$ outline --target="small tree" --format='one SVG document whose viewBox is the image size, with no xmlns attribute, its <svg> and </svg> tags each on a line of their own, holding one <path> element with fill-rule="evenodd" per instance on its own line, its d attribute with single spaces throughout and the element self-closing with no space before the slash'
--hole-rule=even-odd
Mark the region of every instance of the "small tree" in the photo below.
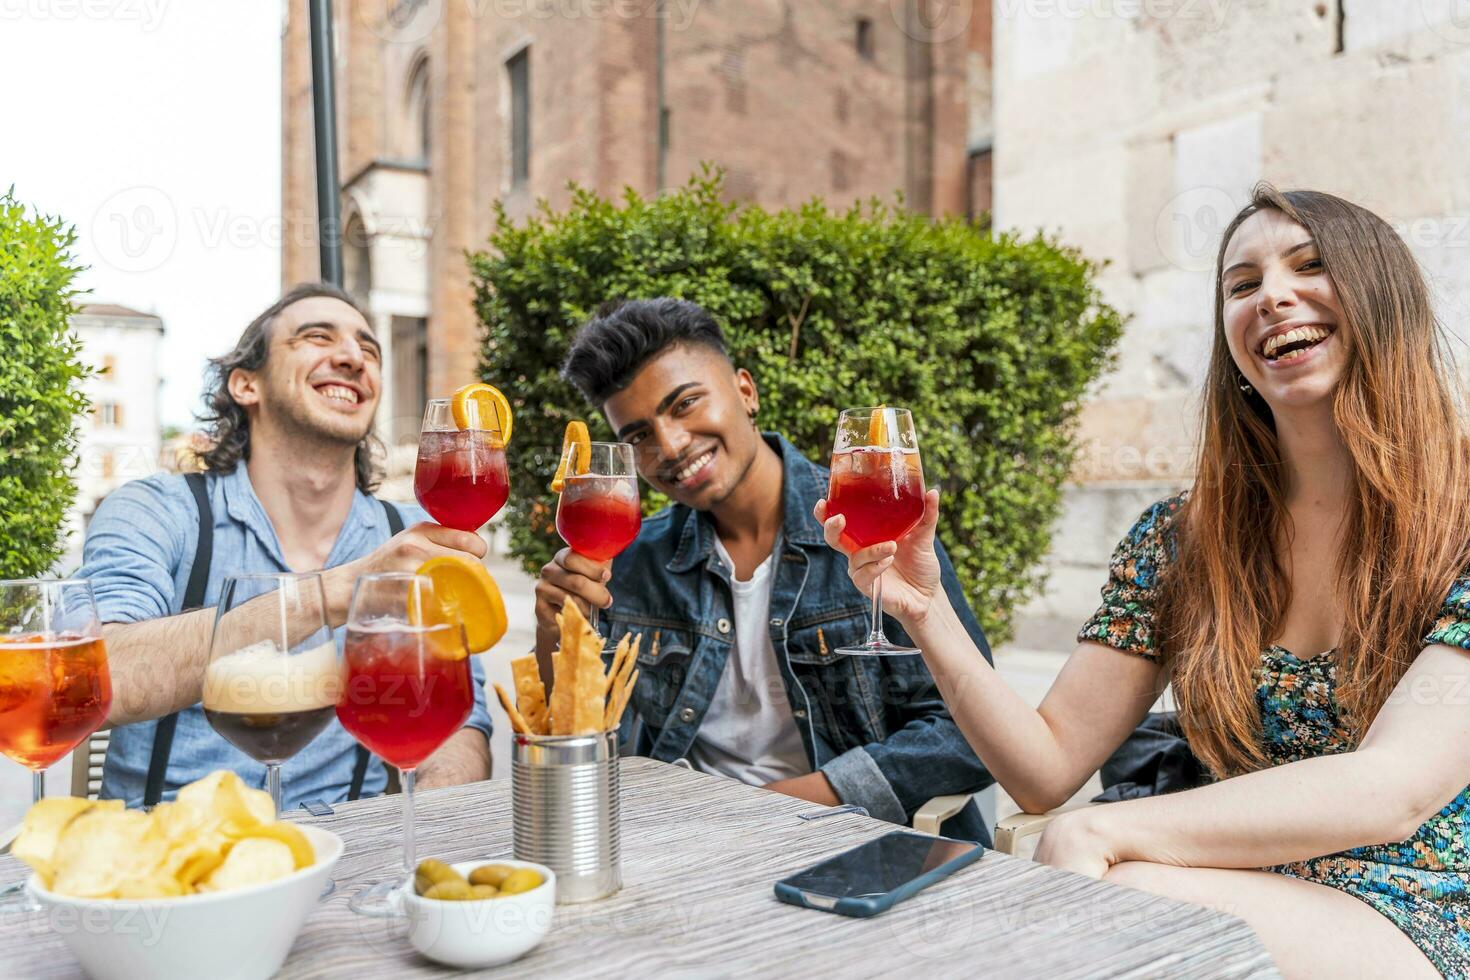
<svg viewBox="0 0 1470 980">
<path fill-rule="evenodd" d="M 557 373 L 578 327 L 607 299 L 674 296 L 700 303 L 724 326 L 735 362 L 750 369 L 761 387 L 761 427 L 782 432 L 812 458 L 827 462 L 839 409 L 882 402 L 913 410 L 929 483 L 944 493 L 940 532 L 981 622 L 996 642 L 1009 637 L 1012 611 L 1041 585 L 1041 566 L 1074 452 L 1073 425 L 1085 388 L 1108 367 L 1123 321 L 1100 297 L 1094 283 L 1097 267 L 1053 240 L 992 235 L 961 219 L 936 221 L 874 202 L 837 213 L 816 202 L 789 212 L 726 204 L 719 175 L 704 175 L 680 191 L 649 201 L 629 192 L 620 206 L 579 189 L 565 214 L 545 212 L 517 227 L 501 213 L 489 250 L 469 257 L 485 336 L 480 373 L 507 392 L 517 411 L 508 524 L 514 553 L 534 572 L 560 547 L 551 523 L 554 502 L 547 488 L 567 418 L 585 417 L 609 439 L 609 427 Z M 652 492 L 644 500 L 650 510 L 665 502 Z"/>
<path fill-rule="evenodd" d="M 77 491 L 71 471 L 77 440 L 76 417 L 90 408 L 80 385 L 89 373 L 79 359 L 80 344 L 70 327 L 72 284 L 80 270 L 71 253 L 75 232 L 56 218 L 30 214 L 15 198 L 13 188 L 0 197 L 0 578 L 28 577 L 44 573 L 61 557 L 63 522 Z"/>
</svg>

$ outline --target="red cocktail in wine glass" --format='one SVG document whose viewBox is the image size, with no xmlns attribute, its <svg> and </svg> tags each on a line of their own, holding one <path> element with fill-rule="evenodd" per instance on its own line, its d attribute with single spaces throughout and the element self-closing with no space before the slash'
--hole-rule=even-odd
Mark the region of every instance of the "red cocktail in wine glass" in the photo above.
<svg viewBox="0 0 1470 980">
<path fill-rule="evenodd" d="M 433 399 L 427 403 L 419 445 L 414 484 L 416 498 L 433 519 L 444 526 L 474 532 L 495 516 L 508 499 L 509 481 L 505 454 L 504 427 L 497 418 L 480 419 L 475 402 L 470 402 L 470 426 L 461 430 L 456 423 L 449 399 Z"/>
<path fill-rule="evenodd" d="M 852 409 L 841 412 L 834 446 L 827 509 L 830 516 L 841 514 L 846 518 L 841 540 L 850 548 L 859 549 L 901 538 L 920 522 L 924 511 L 925 487 L 918 445 L 911 414 L 905 409 L 882 408 Z M 918 649 L 893 645 L 883 634 L 881 616 L 882 575 L 873 585 L 872 629 L 862 646 L 838 648 L 840 653 L 862 655 L 917 654 Z"/>
<path fill-rule="evenodd" d="M 557 508 L 556 527 L 560 536 L 574 551 L 598 562 L 607 562 L 627 548 L 636 539 L 641 527 L 641 509 L 633 450 L 630 444 L 592 442 L 585 473 L 578 464 L 568 467 Z M 591 610 L 590 623 L 596 629 L 598 609 Z"/>
<path fill-rule="evenodd" d="M 474 685 L 463 627 L 457 618 L 431 611 L 442 609 L 431 579 L 409 573 L 381 573 L 359 577 L 353 593 L 343 651 L 344 672 L 336 713 L 343 727 L 365 747 L 399 769 L 403 794 L 405 870 L 410 876 L 415 868 L 414 821 L 414 776 L 416 768 L 464 724 L 474 705 Z M 400 914 L 394 897 L 402 879 L 379 882 L 350 901 L 353 910 L 366 915 L 389 916 Z"/>
</svg>

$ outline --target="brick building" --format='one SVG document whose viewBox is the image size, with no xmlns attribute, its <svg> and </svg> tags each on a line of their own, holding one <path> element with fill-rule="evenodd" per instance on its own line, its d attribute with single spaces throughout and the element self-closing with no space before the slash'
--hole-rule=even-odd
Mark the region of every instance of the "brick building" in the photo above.
<svg viewBox="0 0 1470 980">
<path fill-rule="evenodd" d="M 644 194 L 682 185 L 704 160 L 726 167 L 729 196 L 770 206 L 794 205 L 818 195 L 835 205 L 901 191 L 909 205 L 935 214 L 988 210 L 989 17 L 949 0 L 401 0 L 336 0 L 335 17 L 346 286 L 365 302 L 388 345 L 384 435 L 396 442 L 416 436 L 423 398 L 447 393 L 472 377 L 477 331 L 463 251 L 480 247 L 492 229 L 492 204 L 500 199 L 513 217 L 525 215 L 544 197 L 555 209 L 569 202 L 568 181 L 613 197 L 629 186 Z M 317 277 L 310 65 L 305 11 L 293 3 L 286 26 L 283 91 L 284 277 L 288 282 Z"/>
<path fill-rule="evenodd" d="M 1100 281 L 1109 301 L 1131 317 L 1116 371 L 1101 384 L 1081 420 L 1085 446 L 1050 555 L 1051 587 L 1020 617 L 1018 642 L 1037 649 L 1070 649 L 1072 633 L 1093 607 L 1112 545 L 1146 504 L 1189 480 L 1193 422 L 1211 331 L 1211 268 L 1220 232 L 1257 179 L 1331 191 L 1375 209 L 1400 229 L 1430 275 L 1445 325 L 1461 341 L 1470 336 L 1470 34 L 1459 0 L 668 0 L 493 0 L 339 1 L 337 22 L 350 279 L 394 343 L 392 372 L 401 430 L 416 431 L 423 391 L 445 392 L 470 375 L 475 328 L 461 252 L 484 242 L 495 197 L 520 216 L 540 197 L 563 206 L 569 178 L 607 194 L 678 186 L 702 159 L 727 167 L 731 195 L 779 207 L 819 194 L 835 204 L 901 190 L 911 206 L 936 214 L 992 211 L 996 228 L 1049 231 L 1106 265 Z M 286 33 L 284 211 L 299 233 L 287 236 L 286 279 L 316 276 L 309 71 L 304 19 L 294 7 Z"/>
</svg>

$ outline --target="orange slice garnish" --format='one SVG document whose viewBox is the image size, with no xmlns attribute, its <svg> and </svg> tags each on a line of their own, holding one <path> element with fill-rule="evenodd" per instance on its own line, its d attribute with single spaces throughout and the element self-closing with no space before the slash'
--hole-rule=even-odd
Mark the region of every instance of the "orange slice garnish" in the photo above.
<svg viewBox="0 0 1470 980">
<path fill-rule="evenodd" d="M 491 648 L 505 635 L 508 623 L 504 602 L 497 584 L 486 568 L 477 561 L 458 555 L 445 555 L 429 559 L 417 568 L 417 573 L 431 579 L 440 607 L 437 611 L 418 608 L 417 589 L 410 598 L 409 621 L 416 625 L 463 624 L 466 644 L 441 644 L 447 659 L 461 659 L 468 653 L 481 653 Z"/>
<path fill-rule="evenodd" d="M 870 447 L 883 448 L 889 448 L 889 441 L 885 420 L 886 416 L 885 405 L 881 404 L 871 412 L 867 443 Z"/>
<path fill-rule="evenodd" d="M 586 424 L 580 420 L 572 420 L 567 423 L 560 460 L 550 488 L 553 493 L 561 493 L 570 468 L 571 475 L 584 475 L 590 470 L 591 448 L 590 437 Z"/>
<path fill-rule="evenodd" d="M 451 400 L 451 410 L 457 428 L 461 430 L 476 430 L 499 431 L 498 441 L 502 446 L 510 441 L 513 425 L 513 414 L 507 398 L 500 390 L 488 384 L 476 382 L 463 386 L 456 391 Z"/>
</svg>

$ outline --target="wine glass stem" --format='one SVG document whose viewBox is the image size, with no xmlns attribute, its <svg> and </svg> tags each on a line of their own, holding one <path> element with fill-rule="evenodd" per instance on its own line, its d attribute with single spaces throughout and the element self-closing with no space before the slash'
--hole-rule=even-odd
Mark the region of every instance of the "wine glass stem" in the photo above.
<svg viewBox="0 0 1470 980">
<path fill-rule="evenodd" d="M 400 778 L 403 800 L 404 831 L 403 835 L 405 868 L 409 874 L 413 873 L 416 867 L 414 823 L 414 791 L 415 769 L 400 769 Z"/>
<path fill-rule="evenodd" d="M 882 646 L 887 642 L 882 629 L 882 578 L 881 574 L 875 579 L 872 590 L 872 607 L 870 635 L 868 641 L 868 646 Z"/>
<path fill-rule="evenodd" d="M 267 787 L 275 809 L 275 813 L 279 817 L 282 812 L 282 796 L 281 765 L 275 763 L 267 764 Z"/>
<path fill-rule="evenodd" d="M 590 626 L 594 632 L 599 632 L 599 607 L 592 605 L 590 611 L 590 615 L 588 621 Z"/>
<path fill-rule="evenodd" d="M 32 771 L 33 803 L 41 801 L 45 794 L 45 771 Z"/>
</svg>

